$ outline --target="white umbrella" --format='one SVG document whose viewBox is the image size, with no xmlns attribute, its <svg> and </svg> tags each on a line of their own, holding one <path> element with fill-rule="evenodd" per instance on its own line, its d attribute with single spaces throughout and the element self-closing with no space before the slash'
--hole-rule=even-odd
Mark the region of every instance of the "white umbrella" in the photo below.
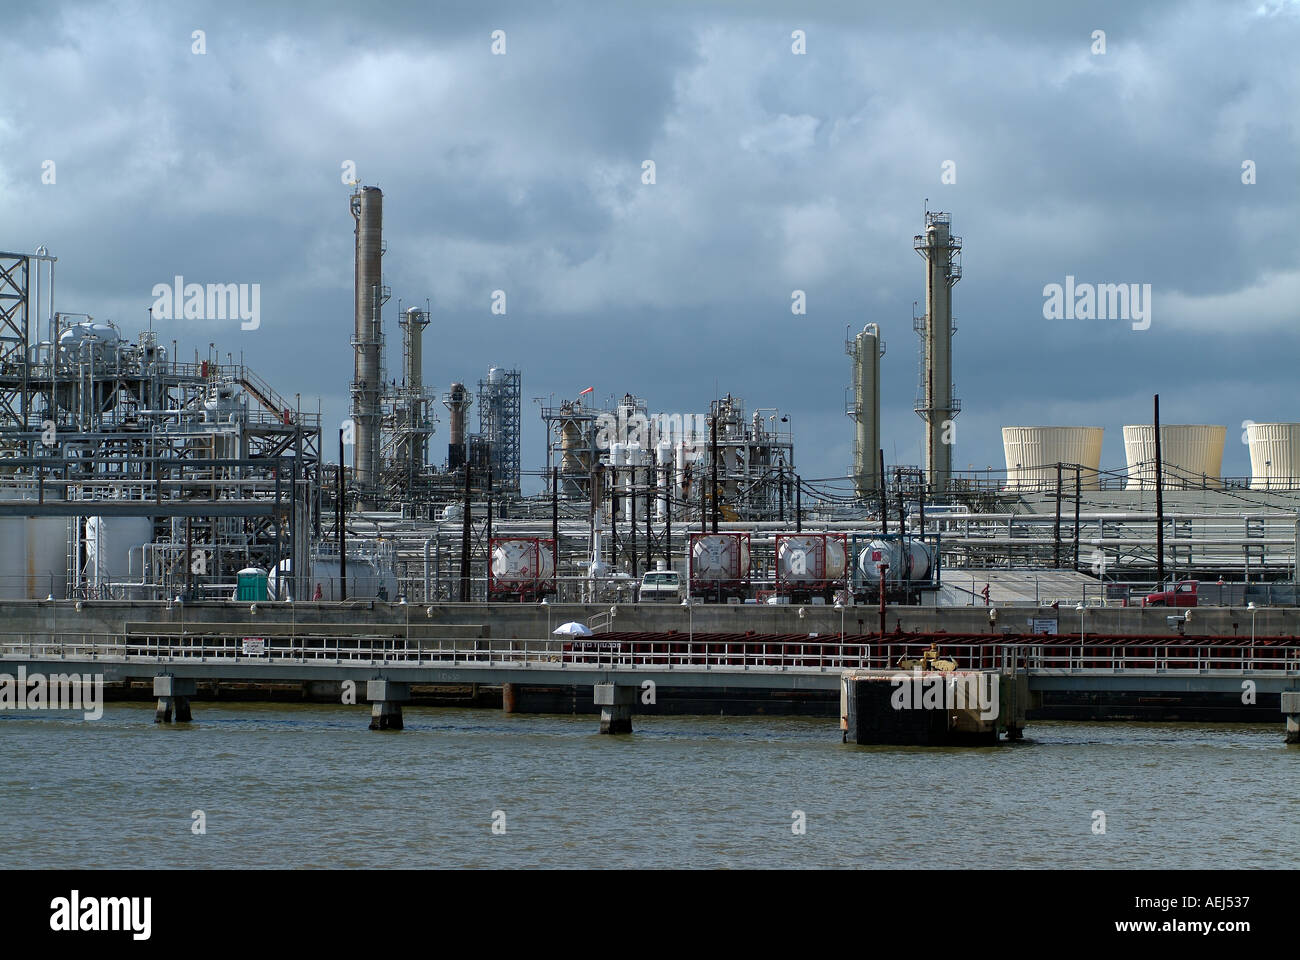
<svg viewBox="0 0 1300 960">
<path fill-rule="evenodd" d="M 587 637 L 594 636 L 592 632 L 586 625 L 576 622 L 567 622 L 556 628 L 553 632 L 554 635 L 571 636 L 580 636 Z"/>
</svg>

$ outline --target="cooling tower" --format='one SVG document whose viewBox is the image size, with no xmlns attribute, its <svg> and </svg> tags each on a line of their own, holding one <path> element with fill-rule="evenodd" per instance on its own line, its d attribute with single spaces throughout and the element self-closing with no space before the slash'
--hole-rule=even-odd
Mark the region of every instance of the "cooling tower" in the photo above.
<svg viewBox="0 0 1300 960">
<path fill-rule="evenodd" d="M 1300 486 L 1300 423 L 1248 423 L 1246 431 L 1246 437 L 1250 452 L 1252 477 L 1251 489 L 1292 489 Z"/>
<path fill-rule="evenodd" d="M 1162 467 L 1165 488 L 1218 487 L 1222 485 L 1221 473 L 1226 427 L 1221 425 L 1161 425 Z M 1123 426 L 1128 473 L 1127 490 L 1154 489 L 1156 456 L 1154 427 L 1150 424 Z"/>
<path fill-rule="evenodd" d="M 1054 489 L 1057 481 L 1057 463 L 1065 464 L 1061 474 L 1063 484 L 1072 487 L 1075 480 L 1073 465 L 1081 465 L 1080 484 L 1082 489 L 1097 489 L 1104 428 L 1089 426 L 1007 426 L 1002 429 L 1007 475 L 1006 489 Z"/>
</svg>

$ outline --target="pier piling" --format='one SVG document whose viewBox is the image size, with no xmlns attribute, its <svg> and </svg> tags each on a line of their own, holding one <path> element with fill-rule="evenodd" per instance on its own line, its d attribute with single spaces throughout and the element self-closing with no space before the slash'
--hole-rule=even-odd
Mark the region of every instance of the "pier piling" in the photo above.
<svg viewBox="0 0 1300 960">
<path fill-rule="evenodd" d="M 372 704 L 372 714 L 369 730 L 390 730 L 399 731 L 404 729 L 401 703 L 410 701 L 410 687 L 408 683 L 390 681 L 383 679 L 367 680 L 367 698 Z"/>
<path fill-rule="evenodd" d="M 1290 744 L 1300 744 L 1300 690 L 1284 691 L 1280 694 L 1282 712 L 1285 717 L 1286 726 L 1285 743 Z"/>
<path fill-rule="evenodd" d="M 601 708 L 600 734 L 628 734 L 632 732 L 631 712 L 637 688 L 631 686 L 604 683 L 594 685 L 594 703 Z"/>
<path fill-rule="evenodd" d="M 188 723 L 192 721 L 190 698 L 196 693 L 196 682 L 192 679 L 175 677 L 167 674 L 154 676 L 153 687 L 154 696 L 158 698 L 155 719 L 156 723 L 169 723 L 173 722 Z"/>
</svg>

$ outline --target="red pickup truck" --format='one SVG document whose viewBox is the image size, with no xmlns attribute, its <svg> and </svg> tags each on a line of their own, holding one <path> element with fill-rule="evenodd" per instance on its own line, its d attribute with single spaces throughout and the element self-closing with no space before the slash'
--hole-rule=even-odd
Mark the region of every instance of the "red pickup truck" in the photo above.
<svg viewBox="0 0 1300 960">
<path fill-rule="evenodd" d="M 1166 585 L 1166 589 L 1149 594 L 1143 599 L 1143 606 L 1197 607 L 1197 592 L 1199 581 L 1193 580 L 1186 580 Z"/>
</svg>

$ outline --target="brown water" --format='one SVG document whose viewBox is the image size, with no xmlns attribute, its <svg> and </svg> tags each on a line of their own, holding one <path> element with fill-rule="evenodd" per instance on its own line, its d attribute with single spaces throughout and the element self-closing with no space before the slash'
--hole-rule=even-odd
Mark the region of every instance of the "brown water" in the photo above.
<svg viewBox="0 0 1300 960">
<path fill-rule="evenodd" d="M 636 718 L 632 737 L 599 737 L 596 717 L 507 715 L 491 710 L 407 708 L 404 733 L 371 733 L 366 708 L 198 703 L 193 725 L 155 726 L 148 704 L 114 704 L 94 723 L 66 714 L 0 713 L 0 835 L 23 840 L 0 847 L 0 867 L 47 867 L 971 867 L 1243 868 L 1300 866 L 1300 749 L 1282 744 L 1282 725 L 1035 723 L 1023 744 L 977 749 L 857 747 L 843 745 L 833 719 L 682 717 Z M 192 813 L 206 815 L 206 835 L 192 833 Z M 806 834 L 792 833 L 796 809 L 806 816 Z M 504 812 L 505 834 L 492 833 L 494 811 Z M 1095 810 L 1104 811 L 1106 833 L 1094 834 Z"/>
</svg>

